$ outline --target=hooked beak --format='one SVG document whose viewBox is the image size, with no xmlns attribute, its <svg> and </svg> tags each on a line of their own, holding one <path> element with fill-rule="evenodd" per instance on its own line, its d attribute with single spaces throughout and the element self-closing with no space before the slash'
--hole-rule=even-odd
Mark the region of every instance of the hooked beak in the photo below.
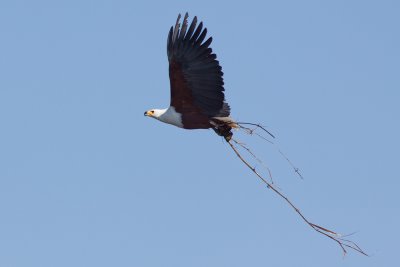
<svg viewBox="0 0 400 267">
<path fill-rule="evenodd" d="M 144 111 L 144 116 L 149 116 L 149 114 L 147 110 L 145 113 Z"/>
</svg>

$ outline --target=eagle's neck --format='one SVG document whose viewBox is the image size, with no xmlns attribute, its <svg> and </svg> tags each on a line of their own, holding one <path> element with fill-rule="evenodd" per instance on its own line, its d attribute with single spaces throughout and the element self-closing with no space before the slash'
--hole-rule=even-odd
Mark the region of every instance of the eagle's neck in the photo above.
<svg viewBox="0 0 400 267">
<path fill-rule="evenodd" d="M 168 107 L 170 108 L 159 110 L 159 115 L 155 118 L 165 123 L 171 124 L 176 126 L 179 127 L 183 128 L 182 119 L 182 114 L 176 112 L 174 107 L 172 106 Z"/>
</svg>

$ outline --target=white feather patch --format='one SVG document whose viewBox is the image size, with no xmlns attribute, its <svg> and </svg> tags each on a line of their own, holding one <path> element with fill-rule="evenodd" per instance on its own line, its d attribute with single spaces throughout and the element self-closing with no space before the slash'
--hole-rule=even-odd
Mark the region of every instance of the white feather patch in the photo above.
<svg viewBox="0 0 400 267">
<path fill-rule="evenodd" d="M 181 114 L 177 112 L 176 111 L 174 107 L 170 106 L 168 109 L 162 110 L 164 111 L 161 115 L 156 118 L 157 119 L 165 123 L 171 124 L 178 127 L 183 128 L 182 118 L 182 114 Z"/>
</svg>

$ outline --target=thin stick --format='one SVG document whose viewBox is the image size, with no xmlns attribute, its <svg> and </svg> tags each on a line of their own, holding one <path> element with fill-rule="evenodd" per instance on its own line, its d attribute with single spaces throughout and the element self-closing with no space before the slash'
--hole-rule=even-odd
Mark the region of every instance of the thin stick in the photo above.
<svg viewBox="0 0 400 267">
<path fill-rule="evenodd" d="M 304 180 L 304 178 L 302 174 L 300 172 L 299 168 L 297 168 L 281 150 L 275 143 L 269 140 L 265 137 L 255 132 L 258 128 L 263 130 L 265 131 L 275 138 L 275 137 L 268 132 L 264 127 L 259 124 L 251 123 L 245 123 L 239 122 L 241 123 L 237 123 L 238 127 L 245 130 L 251 135 L 255 134 L 256 135 L 260 138 L 276 146 L 276 148 L 283 158 L 287 161 L 294 171 L 300 178 Z M 251 129 L 240 124 L 247 124 L 252 125 L 256 127 L 255 129 Z"/>
<path fill-rule="evenodd" d="M 238 157 L 253 173 L 257 175 L 260 180 L 267 185 L 267 187 L 271 189 L 288 203 L 302 219 L 306 223 L 314 230 L 319 233 L 329 238 L 337 243 L 341 248 L 345 256 L 347 252 L 346 248 L 352 249 L 366 256 L 368 256 L 357 244 L 352 241 L 346 239 L 342 239 L 340 234 L 337 233 L 328 229 L 315 224 L 309 221 L 291 201 L 271 184 L 266 180 L 257 172 L 255 168 L 250 165 L 241 155 L 232 143 L 229 141 L 227 142 Z"/>
<path fill-rule="evenodd" d="M 248 134 L 252 135 L 254 134 L 268 142 L 272 144 L 274 144 L 274 143 L 263 136 L 255 132 L 257 129 L 257 127 L 253 129 L 252 129 L 248 127 L 242 126 L 244 125 L 236 124 L 238 125 L 240 129 L 244 129 Z"/>
<path fill-rule="evenodd" d="M 230 139 L 233 141 L 238 145 L 242 147 L 244 149 L 259 163 L 267 170 L 271 181 L 271 184 L 274 184 L 273 180 L 272 173 L 269 167 L 264 164 L 249 148 L 242 143 L 241 143 L 234 139 Z"/>
<path fill-rule="evenodd" d="M 243 125 L 249 125 L 256 126 L 256 127 L 261 129 L 267 133 L 272 137 L 275 138 L 275 136 L 266 129 L 265 128 L 265 127 L 259 124 L 254 123 L 242 122 L 236 122 L 236 124 L 240 125 L 238 126 Z"/>
<path fill-rule="evenodd" d="M 277 148 L 279 152 L 286 160 L 291 166 L 297 175 L 302 179 L 304 179 L 304 178 L 300 172 L 299 168 L 296 167 L 289 159 L 280 149 L 278 146 Z"/>
</svg>

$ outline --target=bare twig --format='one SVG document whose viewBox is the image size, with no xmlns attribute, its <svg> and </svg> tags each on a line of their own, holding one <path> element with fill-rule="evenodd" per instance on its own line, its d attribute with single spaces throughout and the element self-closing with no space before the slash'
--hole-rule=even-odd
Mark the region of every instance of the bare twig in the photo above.
<svg viewBox="0 0 400 267">
<path fill-rule="evenodd" d="M 281 150 L 282 149 L 277 148 L 279 152 L 286 160 L 291 166 L 297 175 L 302 179 L 304 179 L 304 178 L 300 172 L 299 168 L 296 167 L 289 159 Z"/>
<path fill-rule="evenodd" d="M 346 248 L 354 250 L 366 256 L 368 256 L 357 244 L 352 241 L 345 239 L 343 239 L 341 235 L 335 232 L 328 229 L 315 224 L 309 221 L 295 205 L 282 193 L 277 189 L 276 189 L 272 183 L 270 183 L 258 173 L 254 167 L 253 167 L 244 159 L 231 141 L 233 140 L 236 144 L 241 144 L 233 139 L 231 140 L 227 142 L 240 160 L 264 183 L 266 184 L 268 188 L 272 190 L 287 202 L 303 220 L 306 223 L 314 230 L 319 233 L 329 238 L 337 243 L 341 248 L 344 254 L 348 253 L 347 252 Z"/>
<path fill-rule="evenodd" d="M 275 138 L 275 136 L 266 129 L 265 128 L 265 127 L 259 124 L 254 123 L 242 122 L 236 122 L 239 126 L 246 125 L 251 125 L 261 129 L 265 132 L 269 134 L 272 138 Z"/>
<path fill-rule="evenodd" d="M 271 144 L 276 146 L 276 148 L 281 155 L 289 164 L 297 175 L 302 179 L 304 179 L 303 175 L 300 172 L 299 168 L 296 167 L 282 151 L 275 143 L 269 140 L 265 137 L 256 132 L 257 129 L 260 129 L 266 132 L 275 138 L 275 137 L 268 132 L 264 127 L 259 124 L 251 123 L 247 123 L 239 122 L 236 124 L 240 127 L 239 128 L 244 130 L 247 131 L 248 134 L 252 135 L 256 135 L 260 138 L 270 143 Z M 243 126 L 243 124 L 246 125 L 252 125 L 256 127 L 253 129 Z"/>
<path fill-rule="evenodd" d="M 240 124 L 237 124 L 239 128 L 244 130 L 250 135 L 254 135 L 254 134 L 256 135 L 262 139 L 270 143 L 270 144 L 274 144 L 273 142 L 260 134 L 255 131 L 259 128 L 258 127 L 254 128 L 252 128 L 246 127 Z"/>
<path fill-rule="evenodd" d="M 267 170 L 270 178 L 271 184 L 274 184 L 273 180 L 272 173 L 269 167 L 267 166 L 244 144 L 234 139 L 230 139 L 236 144 L 240 146 L 244 149 L 259 163 Z"/>
</svg>

